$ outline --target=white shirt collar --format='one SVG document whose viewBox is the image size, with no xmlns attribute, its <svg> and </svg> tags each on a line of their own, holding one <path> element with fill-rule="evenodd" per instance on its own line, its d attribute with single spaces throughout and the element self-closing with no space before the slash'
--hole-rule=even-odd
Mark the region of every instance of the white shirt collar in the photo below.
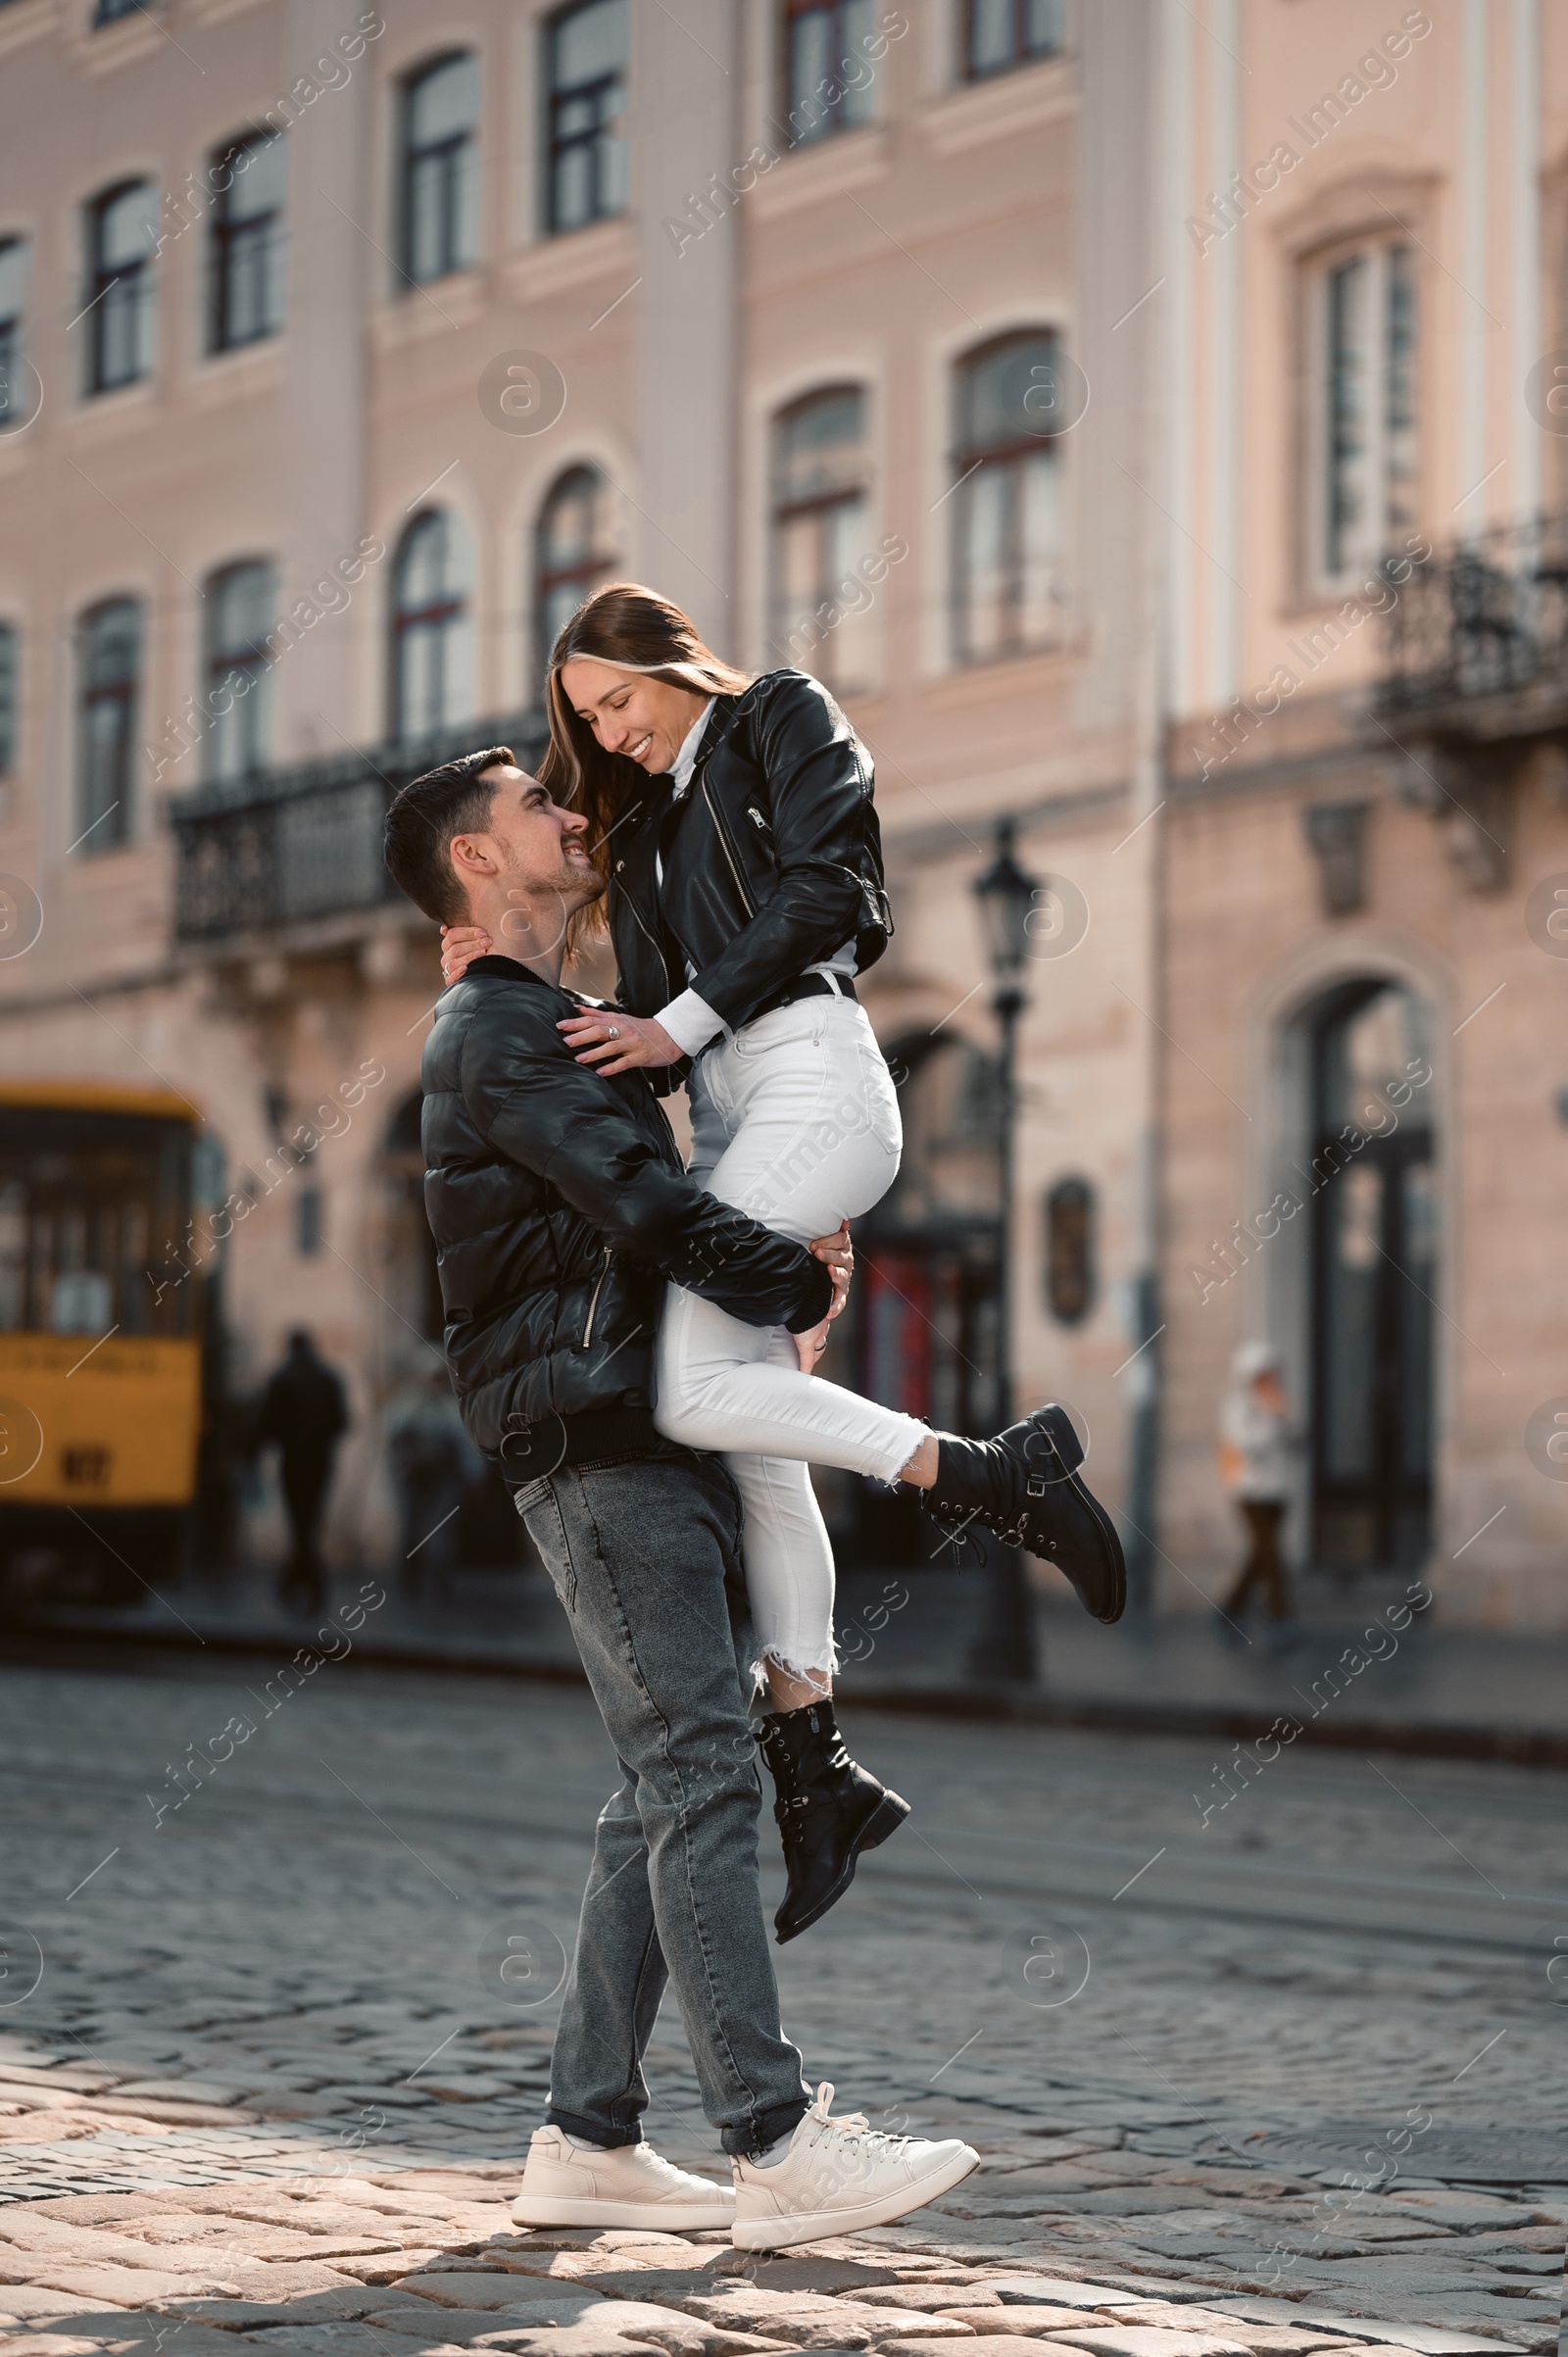
<svg viewBox="0 0 1568 2357">
<path fill-rule="evenodd" d="M 698 718 L 682 743 L 673 763 L 671 773 L 676 795 L 684 794 L 691 781 L 700 742 L 716 698 L 710 697 Z"/>
</svg>

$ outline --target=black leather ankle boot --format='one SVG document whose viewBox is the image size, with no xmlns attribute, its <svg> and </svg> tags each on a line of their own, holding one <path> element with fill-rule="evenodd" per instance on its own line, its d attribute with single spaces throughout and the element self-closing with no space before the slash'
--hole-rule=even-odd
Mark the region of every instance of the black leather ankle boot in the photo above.
<svg viewBox="0 0 1568 2357">
<path fill-rule="evenodd" d="M 774 1814 L 781 1831 L 789 1878 L 786 1895 L 774 1918 L 777 1943 L 783 1944 L 816 1922 L 844 1894 L 853 1880 L 858 1855 L 884 1841 L 909 1813 L 908 1804 L 852 1759 L 838 1730 L 831 1699 L 769 1715 L 762 1720 L 758 1741 L 778 1792 Z"/>
<path fill-rule="evenodd" d="M 1078 1474 L 1084 1453 L 1064 1408 L 1053 1402 L 986 1442 L 938 1434 L 938 1474 L 935 1486 L 924 1494 L 927 1509 L 956 1538 L 976 1521 L 1007 1545 L 1020 1547 L 1062 1571 L 1090 1615 L 1108 1625 L 1120 1618 L 1126 1603 L 1125 1560 L 1114 1524 Z"/>
</svg>

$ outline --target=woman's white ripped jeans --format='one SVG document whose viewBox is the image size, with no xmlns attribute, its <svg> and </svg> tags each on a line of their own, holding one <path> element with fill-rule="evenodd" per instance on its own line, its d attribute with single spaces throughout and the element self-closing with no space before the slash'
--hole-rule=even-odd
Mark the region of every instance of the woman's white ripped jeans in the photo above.
<svg viewBox="0 0 1568 2357">
<path fill-rule="evenodd" d="M 807 1469 L 811 1460 L 892 1483 L 928 1434 L 923 1424 L 800 1370 L 794 1339 L 785 1329 L 749 1326 L 692 1292 L 669 1288 L 657 1350 L 657 1426 L 669 1440 L 723 1453 L 745 1502 L 744 1563 L 760 1659 L 824 1686 L 835 1664 L 833 1553 Z M 892 1078 L 863 1008 L 836 996 L 810 998 L 763 1015 L 699 1056 L 688 1083 L 693 1138 L 690 1176 L 720 1199 L 802 1244 L 824 1236 L 872 1208 L 892 1184 L 901 1161 L 902 1126 Z"/>
</svg>

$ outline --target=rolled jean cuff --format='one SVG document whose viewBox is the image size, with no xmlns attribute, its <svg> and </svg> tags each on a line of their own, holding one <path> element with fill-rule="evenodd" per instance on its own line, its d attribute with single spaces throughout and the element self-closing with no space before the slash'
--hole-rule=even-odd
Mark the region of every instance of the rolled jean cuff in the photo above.
<svg viewBox="0 0 1568 2357">
<path fill-rule="evenodd" d="M 804 2095 L 757 2114 L 750 2120 L 725 2129 L 721 2140 L 724 2151 L 734 2157 L 751 2158 L 792 2134 L 810 2107 L 810 2099 Z"/>
<path fill-rule="evenodd" d="M 864 1469 L 871 1478 L 881 1479 L 891 1485 L 896 1483 L 901 1473 L 927 1438 L 931 1437 L 931 1428 L 914 1418 L 901 1415 L 898 1419 L 900 1430 L 897 1437 L 889 1441 L 885 1463 L 879 1462 Z"/>
<path fill-rule="evenodd" d="M 644 2139 L 640 2123 L 634 2122 L 622 2130 L 609 2130 L 600 2122 L 567 2112 L 552 2103 L 545 2114 L 545 2124 L 557 2128 L 567 2135 L 606 2151 L 640 2143 Z"/>
</svg>

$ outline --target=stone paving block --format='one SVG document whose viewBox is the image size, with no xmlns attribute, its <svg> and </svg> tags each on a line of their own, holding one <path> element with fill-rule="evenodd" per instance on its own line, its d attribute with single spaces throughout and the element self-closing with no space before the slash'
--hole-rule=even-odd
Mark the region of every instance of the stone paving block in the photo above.
<svg viewBox="0 0 1568 2357">
<path fill-rule="evenodd" d="M 1035 2303 L 1009 2307 L 999 2301 L 988 2307 L 961 2307 L 947 2309 L 943 2313 L 952 2320 L 967 2325 L 977 2336 L 1030 2337 L 1046 2335 L 1084 2322 L 1083 2312 L 1072 2308 Z"/>
<path fill-rule="evenodd" d="M 1156 2327 L 1117 2323 L 1094 2331 L 1079 2326 L 1068 2332 L 1053 2336 L 1059 2345 L 1092 2352 L 1094 2357 L 1250 2357 L 1245 2346 L 1229 2333 L 1194 2333 Z"/>
<path fill-rule="evenodd" d="M 345 2257 L 340 2263 L 342 2273 L 368 2284 L 388 2284 L 401 2283 L 406 2276 L 422 2268 L 439 2268 L 454 2255 L 441 2248 L 426 2245 L 422 2247 L 407 2248 L 378 2257 L 353 2258 Z"/>
<path fill-rule="evenodd" d="M 873 2305 L 892 2306 L 940 2313 L 983 2307 L 999 2310 L 1004 2306 L 998 2293 L 977 2283 L 954 2283 L 946 2284 L 929 2283 L 892 2283 L 879 2287 L 873 2283 L 864 2289 L 861 2296 Z M 758 2279 L 784 2290 L 798 2287 L 792 2283 L 777 2283 L 771 2274 L 763 2277 L 760 2270 Z M 825 2283 L 807 2287 L 837 2289 L 839 2285 Z"/>
<path fill-rule="evenodd" d="M 586 2311 L 605 2305 L 598 2291 L 581 2284 L 565 2288 L 548 2284 L 541 2279 L 495 2273 L 430 2271 L 405 2277 L 398 2287 L 436 2305 L 446 2308 L 489 2311 L 526 2307 L 543 2316 L 546 2312 L 573 2322 Z"/>
<path fill-rule="evenodd" d="M 1401 2321 L 1388 2326 L 1386 2332 L 1377 2320 L 1327 2310 L 1304 2312 L 1284 2301 L 1246 2300 L 1247 2317 L 1266 2320 L 1301 2330 L 1321 2330 L 1348 2340 L 1382 2345 L 1405 2345 L 1417 2351 L 1420 2357 L 1481 2357 L 1481 2352 L 1492 2351 L 1494 2357 L 1503 2344 L 1494 2336 L 1480 2336 L 1455 2327 Z"/>
<path fill-rule="evenodd" d="M 782 2292 L 736 2281 L 732 2288 L 684 2297 L 679 2304 L 684 2313 L 734 2330 L 758 2333 L 816 2349 L 871 2346 L 903 2341 L 911 2334 L 933 2339 L 968 2339 L 968 2329 L 926 2312 L 873 2306 L 848 2298 L 809 2292 Z"/>
<path fill-rule="evenodd" d="M 793 2345 L 779 2337 L 769 2337 L 735 2331 L 652 2302 L 631 2300 L 614 2300 L 602 2303 L 594 2322 L 610 2330 L 665 2351 L 668 2357 L 750 2357 L 755 2353 L 789 2349 Z"/>
<path fill-rule="evenodd" d="M 1119 2308 L 1137 2303 L 1139 2295 L 1103 2285 L 1057 2278 L 1016 2276 L 982 2278 L 982 2283 L 996 2292 L 1004 2305 L 1027 2304 L 1057 2305 L 1072 2309 Z"/>
</svg>

